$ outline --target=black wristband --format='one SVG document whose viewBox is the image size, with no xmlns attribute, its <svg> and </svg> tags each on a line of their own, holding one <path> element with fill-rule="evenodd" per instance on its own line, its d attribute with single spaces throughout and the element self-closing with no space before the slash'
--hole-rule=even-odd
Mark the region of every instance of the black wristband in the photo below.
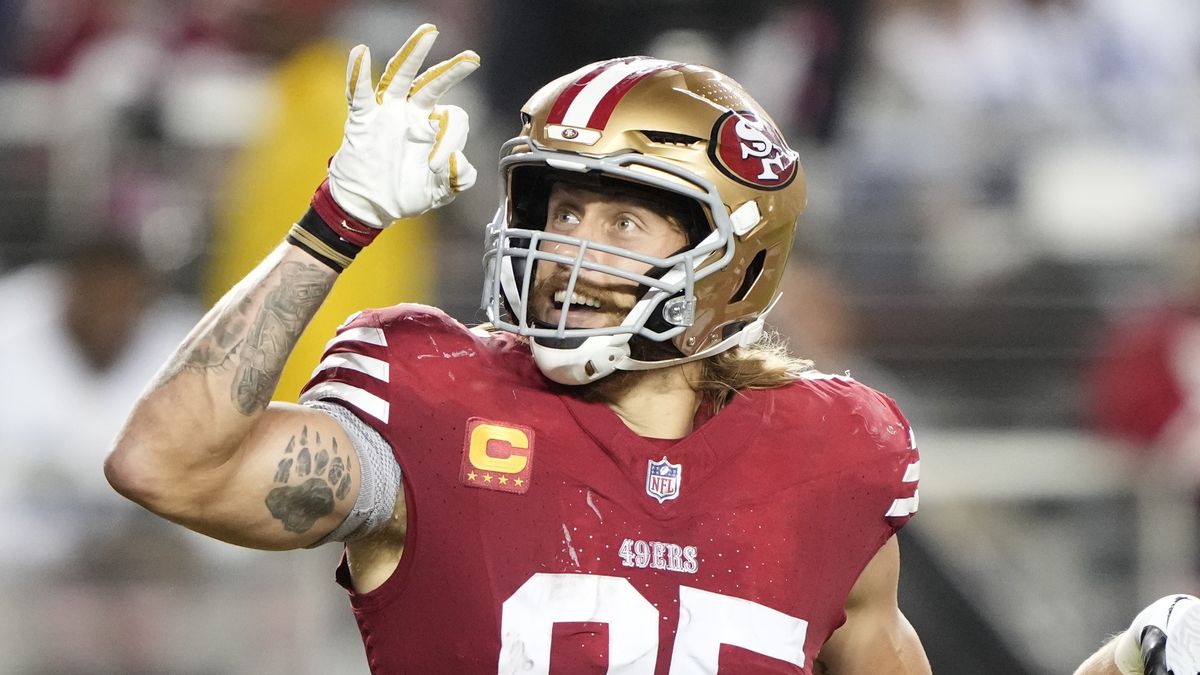
<svg viewBox="0 0 1200 675">
<path fill-rule="evenodd" d="M 341 238 L 318 214 L 311 206 L 301 219 L 290 230 L 286 239 L 289 243 L 302 249 L 330 268 L 339 273 L 346 268 L 362 248 Z"/>
</svg>

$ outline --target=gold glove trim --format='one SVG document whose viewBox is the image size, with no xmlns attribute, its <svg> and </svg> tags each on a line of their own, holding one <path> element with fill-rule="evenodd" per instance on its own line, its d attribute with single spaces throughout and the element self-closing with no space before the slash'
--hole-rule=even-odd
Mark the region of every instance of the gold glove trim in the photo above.
<svg viewBox="0 0 1200 675">
<path fill-rule="evenodd" d="M 453 192 L 459 192 L 463 189 L 458 180 L 458 171 L 457 167 L 456 154 L 451 154 L 449 158 L 449 183 L 450 187 Z"/>
<path fill-rule="evenodd" d="M 397 54 L 389 63 L 375 90 L 377 102 L 382 103 L 384 94 L 394 78 L 396 73 L 408 60 L 422 38 L 427 35 L 437 33 L 436 27 L 430 24 L 425 24 L 416 30 L 405 43 Z"/>
<path fill-rule="evenodd" d="M 429 119 L 438 123 L 438 129 L 432 149 L 429 154 L 428 158 L 430 162 L 437 152 L 442 142 L 447 130 L 449 116 L 447 112 L 443 110 L 444 111 L 431 113 Z"/>
<path fill-rule="evenodd" d="M 474 63 L 477 67 L 480 63 L 480 58 L 473 53 L 464 52 L 427 70 L 418 77 L 411 86 L 409 93 L 409 98 L 414 97 L 420 90 L 445 73 L 461 63 L 466 62 Z"/>
<path fill-rule="evenodd" d="M 367 51 L 365 47 L 358 52 L 349 80 L 349 98 L 353 100 L 357 87 L 359 81 L 362 64 Z"/>
</svg>

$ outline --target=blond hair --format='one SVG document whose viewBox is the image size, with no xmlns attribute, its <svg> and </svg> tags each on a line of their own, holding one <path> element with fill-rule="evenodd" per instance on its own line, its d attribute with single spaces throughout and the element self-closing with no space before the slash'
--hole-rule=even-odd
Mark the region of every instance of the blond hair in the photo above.
<svg viewBox="0 0 1200 675">
<path fill-rule="evenodd" d="M 744 347 L 737 347 L 704 359 L 700 379 L 692 385 L 701 395 L 702 399 L 719 410 L 729 403 L 740 391 L 751 389 L 766 389 L 784 386 L 801 378 L 803 373 L 814 369 L 811 361 L 793 356 L 788 349 L 787 340 L 778 333 L 772 331 L 765 334 L 757 343 Z"/>
</svg>

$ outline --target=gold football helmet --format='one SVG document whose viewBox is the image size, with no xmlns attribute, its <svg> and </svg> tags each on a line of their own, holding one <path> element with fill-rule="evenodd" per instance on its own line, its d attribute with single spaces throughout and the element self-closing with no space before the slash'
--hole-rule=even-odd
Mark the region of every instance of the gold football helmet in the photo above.
<svg viewBox="0 0 1200 675">
<path fill-rule="evenodd" d="M 500 168 L 505 187 L 503 201 L 486 235 L 484 310 L 498 328 L 530 337 L 534 357 L 546 377 L 564 384 L 586 384 L 617 370 L 644 370 L 707 357 L 736 346 L 752 344 L 762 335 L 764 316 L 774 304 L 798 219 L 806 203 L 804 175 L 796 153 L 788 147 L 771 118 L 734 80 L 710 68 L 643 57 L 628 57 L 590 64 L 543 87 L 522 108 L 522 133 L 502 146 Z M 675 202 L 683 198 L 696 213 L 685 249 L 663 258 L 544 231 L 546 195 L 555 176 L 582 176 L 664 192 Z M 568 327 L 573 287 L 583 269 L 606 274 L 637 284 L 644 292 L 619 325 L 600 328 Z M 556 326 L 531 316 L 529 299 L 537 264 L 556 264 L 569 270 L 565 299 Z M 679 355 L 661 360 L 632 359 L 628 342 L 635 336 L 673 344 Z M 589 249 L 650 265 L 648 273 L 634 274 L 589 259 Z M 555 243 L 570 246 L 574 255 L 557 254 Z"/>
</svg>

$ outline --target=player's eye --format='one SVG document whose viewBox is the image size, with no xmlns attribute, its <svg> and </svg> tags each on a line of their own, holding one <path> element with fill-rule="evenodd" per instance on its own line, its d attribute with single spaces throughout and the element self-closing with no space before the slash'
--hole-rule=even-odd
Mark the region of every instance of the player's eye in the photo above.
<svg viewBox="0 0 1200 675">
<path fill-rule="evenodd" d="M 620 216 L 615 219 L 613 227 L 619 233 L 623 235 L 630 235 L 638 233 L 643 229 L 642 225 L 636 218 L 629 216 Z"/>
<path fill-rule="evenodd" d="M 567 229 L 579 224 L 580 220 L 573 212 L 565 210 L 556 211 L 551 219 L 551 225 L 557 229 Z"/>
</svg>

